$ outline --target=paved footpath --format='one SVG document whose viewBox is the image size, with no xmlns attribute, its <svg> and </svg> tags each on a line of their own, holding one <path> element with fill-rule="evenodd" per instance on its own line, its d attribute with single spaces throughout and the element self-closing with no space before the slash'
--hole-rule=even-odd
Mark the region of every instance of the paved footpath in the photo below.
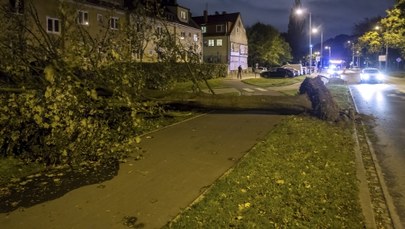
<svg viewBox="0 0 405 229">
<path fill-rule="evenodd" d="M 72 191 L 60 198 L 27 208 L 21 208 L 7 214 L 0 214 L 0 229 L 20 229 L 81 228 L 128 228 L 124 221 L 134 227 L 147 228 L 159 228 L 163 226 L 191 203 L 210 185 L 219 177 L 232 167 L 242 156 L 271 130 L 284 117 L 262 113 L 240 113 L 214 113 L 201 116 L 152 133 L 144 137 L 140 146 L 145 151 L 143 159 L 138 161 L 129 161 L 120 166 L 119 174 L 111 180 L 98 184 L 85 186 Z"/>
</svg>

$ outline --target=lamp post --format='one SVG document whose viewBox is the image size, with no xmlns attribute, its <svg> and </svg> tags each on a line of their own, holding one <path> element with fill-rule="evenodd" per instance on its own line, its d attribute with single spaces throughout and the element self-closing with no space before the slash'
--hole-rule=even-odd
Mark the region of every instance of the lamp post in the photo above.
<svg viewBox="0 0 405 229">
<path fill-rule="evenodd" d="M 385 71 L 387 71 L 388 63 L 388 45 L 385 41 Z M 382 29 L 381 27 L 377 25 L 375 28 L 375 30 L 379 31 L 379 33 Z M 381 66 L 381 61 L 379 61 L 380 63 Z M 381 37 L 383 38 L 382 34 Z"/>
<path fill-rule="evenodd" d="M 312 13 L 310 12 L 308 12 L 309 16 L 309 28 L 308 26 L 309 30 L 308 29 L 309 37 L 309 73 L 311 73 L 312 61 L 312 43 L 311 39 L 312 29 Z M 297 8 L 296 13 L 299 15 L 303 14 L 303 10 L 302 9 L 298 9 Z"/>
<path fill-rule="evenodd" d="M 328 63 L 330 63 L 331 57 L 331 46 L 325 46 L 325 50 L 326 48 L 329 52 L 329 58 Z"/>
<path fill-rule="evenodd" d="M 320 67 L 322 70 L 323 64 L 323 30 L 320 30 L 320 40 L 321 38 L 320 43 Z M 312 31 L 312 33 L 318 33 L 319 31 L 319 29 L 317 28 L 313 28 Z"/>
<path fill-rule="evenodd" d="M 352 59 L 351 64 L 353 68 L 355 63 L 354 62 L 354 42 L 353 42 L 349 40 L 349 41 L 346 42 L 351 46 L 352 54 Z"/>
</svg>

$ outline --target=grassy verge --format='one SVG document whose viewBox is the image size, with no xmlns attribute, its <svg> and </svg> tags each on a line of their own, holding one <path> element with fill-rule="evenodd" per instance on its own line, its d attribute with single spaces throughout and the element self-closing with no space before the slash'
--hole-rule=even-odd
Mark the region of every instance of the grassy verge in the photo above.
<svg viewBox="0 0 405 229">
<path fill-rule="evenodd" d="M 355 160 L 353 152 L 353 142 L 350 128 L 344 128 L 306 117 L 289 117 L 271 132 L 266 140 L 256 145 L 238 165 L 224 177 L 218 180 L 200 201 L 187 210 L 167 227 L 172 228 L 226 228 L 230 227 L 243 228 L 363 228 L 361 209 L 358 202 L 358 193 L 355 170 Z"/>
<path fill-rule="evenodd" d="M 305 76 L 298 76 L 300 77 L 288 78 L 251 78 L 243 80 L 241 81 L 244 82 L 244 83 L 260 87 L 271 87 L 286 86 L 302 82 L 305 78 Z"/>
<path fill-rule="evenodd" d="M 328 84 L 327 87 L 331 92 L 335 101 L 341 109 L 346 109 L 353 108 L 353 106 L 350 99 L 350 93 L 348 88 L 346 85 L 336 84 Z"/>
<path fill-rule="evenodd" d="M 182 82 L 176 83 L 176 84 L 173 89 L 175 91 L 183 92 L 185 91 L 189 91 L 192 89 L 193 85 L 194 84 L 190 81 L 186 81 L 188 82 Z M 222 78 L 219 78 L 215 79 L 211 79 L 207 81 L 212 89 L 219 88 L 225 88 L 229 87 L 227 86 L 223 83 L 224 79 Z M 208 89 L 205 83 L 203 82 L 202 82 L 198 85 L 200 86 L 202 90 Z"/>
<path fill-rule="evenodd" d="M 258 144 L 227 174 L 218 180 L 197 202 L 165 227 L 170 228 L 227 228 L 232 227 L 243 228 L 364 228 L 362 212 L 359 204 L 354 152 L 353 151 L 355 142 L 352 138 L 351 128 L 329 124 L 313 118 L 296 116 L 290 116 L 270 133 L 266 139 Z M 348 88 L 344 85 L 328 85 L 340 108 L 345 109 L 351 107 Z"/>
</svg>

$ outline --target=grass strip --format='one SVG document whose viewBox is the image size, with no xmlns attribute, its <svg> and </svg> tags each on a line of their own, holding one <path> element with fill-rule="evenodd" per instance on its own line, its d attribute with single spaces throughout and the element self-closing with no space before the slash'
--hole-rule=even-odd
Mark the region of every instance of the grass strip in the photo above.
<svg viewBox="0 0 405 229">
<path fill-rule="evenodd" d="M 260 142 L 242 159 L 232 171 L 217 181 L 199 202 L 193 205 L 167 226 L 169 228 L 226 228 L 230 227 L 243 228 L 363 228 L 364 224 L 358 197 L 358 190 L 356 180 L 355 160 L 353 151 L 354 143 L 352 137 L 351 129 L 333 125 L 313 118 L 305 117 L 289 116 L 270 133 L 265 141 Z"/>
</svg>

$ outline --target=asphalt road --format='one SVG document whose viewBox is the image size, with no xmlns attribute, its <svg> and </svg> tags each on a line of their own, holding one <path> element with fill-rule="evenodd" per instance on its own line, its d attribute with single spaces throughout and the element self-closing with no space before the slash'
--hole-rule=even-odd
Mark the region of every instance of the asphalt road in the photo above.
<svg viewBox="0 0 405 229">
<path fill-rule="evenodd" d="M 405 81 L 393 78 L 389 78 L 382 84 L 358 84 L 358 74 L 352 74 L 342 77 L 349 82 L 353 97 L 359 112 L 370 116 L 374 118 L 373 123 L 373 130 L 377 139 L 371 139 L 374 150 L 390 194 L 392 198 L 403 228 L 405 228 L 405 119 L 403 118 L 405 113 Z"/>
</svg>

